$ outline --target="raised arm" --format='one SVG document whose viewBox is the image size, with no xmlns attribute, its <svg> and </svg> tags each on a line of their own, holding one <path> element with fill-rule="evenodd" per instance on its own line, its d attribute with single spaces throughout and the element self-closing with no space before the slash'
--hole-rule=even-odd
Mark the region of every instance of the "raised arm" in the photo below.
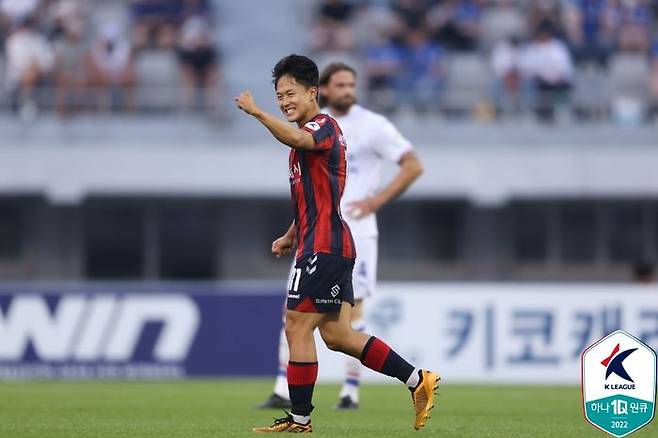
<svg viewBox="0 0 658 438">
<path fill-rule="evenodd" d="M 308 132 L 302 129 L 297 128 L 282 120 L 264 111 L 258 107 L 250 91 L 245 91 L 235 98 L 238 107 L 246 113 L 254 117 L 268 129 L 276 139 L 285 145 L 295 149 L 310 151 L 315 148 L 315 142 L 312 135 Z"/>
</svg>

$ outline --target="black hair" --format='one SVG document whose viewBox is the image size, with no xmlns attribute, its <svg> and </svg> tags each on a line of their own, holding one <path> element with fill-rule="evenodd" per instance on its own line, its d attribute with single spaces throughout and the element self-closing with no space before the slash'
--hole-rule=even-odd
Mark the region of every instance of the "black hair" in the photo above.
<svg viewBox="0 0 658 438">
<path fill-rule="evenodd" d="M 340 72 L 345 71 L 352 73 L 356 79 L 357 74 L 354 68 L 342 62 L 334 62 L 325 67 L 320 75 L 319 80 L 319 86 L 327 86 L 330 82 L 333 75 Z M 328 103 L 326 97 L 320 94 L 319 99 L 319 103 L 320 107 L 326 107 Z"/>
<path fill-rule="evenodd" d="M 307 88 L 314 87 L 318 87 L 319 77 L 318 67 L 315 62 L 306 56 L 292 54 L 281 59 L 274 67 L 272 71 L 273 84 L 275 89 L 280 78 L 285 75 L 289 75 L 294 78 L 297 83 Z"/>
</svg>

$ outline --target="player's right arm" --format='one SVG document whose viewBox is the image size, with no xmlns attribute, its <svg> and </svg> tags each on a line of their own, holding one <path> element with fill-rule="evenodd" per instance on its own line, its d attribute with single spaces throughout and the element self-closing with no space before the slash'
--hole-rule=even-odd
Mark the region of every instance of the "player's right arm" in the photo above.
<svg viewBox="0 0 658 438">
<path fill-rule="evenodd" d="M 278 258 L 284 255 L 290 254 L 295 245 L 295 239 L 296 233 L 294 220 L 291 225 L 285 234 L 279 238 L 275 240 L 272 244 L 272 253 Z"/>
<path fill-rule="evenodd" d="M 315 149 L 315 141 L 312 134 L 305 130 L 294 127 L 288 123 L 264 111 L 257 106 L 250 91 L 245 91 L 235 98 L 239 108 L 259 121 L 267 128 L 278 141 L 289 147 L 306 151 L 311 151 Z"/>
</svg>

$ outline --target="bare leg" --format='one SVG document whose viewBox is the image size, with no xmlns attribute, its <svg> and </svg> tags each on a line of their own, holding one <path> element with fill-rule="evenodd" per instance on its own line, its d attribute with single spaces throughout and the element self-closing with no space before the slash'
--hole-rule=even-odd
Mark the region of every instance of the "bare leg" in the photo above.
<svg viewBox="0 0 658 438">
<path fill-rule="evenodd" d="M 412 392 L 412 397 L 416 414 L 414 425 L 415 430 L 420 429 L 430 417 L 429 412 L 433 407 L 433 400 L 434 392 L 437 388 L 439 377 L 433 372 L 417 369 L 401 357 L 383 341 L 375 337 L 354 330 L 351 326 L 351 305 L 343 302 L 340 313 L 336 314 L 327 314 L 320 323 L 319 327 L 322 338 L 330 349 L 343 352 L 359 359 L 363 365 L 379 373 L 396 378 L 405 384 Z"/>
<path fill-rule="evenodd" d="M 326 314 L 319 324 L 319 328 L 322 338 L 329 349 L 342 352 L 356 358 L 360 358 L 366 344 L 371 336 L 364 333 L 355 331 L 351 326 L 352 310 L 352 306 L 344 302 L 339 313 L 334 313 Z"/>
<path fill-rule="evenodd" d="M 301 312 L 288 310 L 286 314 L 286 335 L 290 352 L 290 359 L 287 372 L 288 384 L 293 418 L 296 423 L 306 424 L 310 422 L 310 415 L 313 409 L 312 397 L 318 370 L 317 356 L 314 339 L 313 332 L 323 318 L 323 314 Z"/>
</svg>

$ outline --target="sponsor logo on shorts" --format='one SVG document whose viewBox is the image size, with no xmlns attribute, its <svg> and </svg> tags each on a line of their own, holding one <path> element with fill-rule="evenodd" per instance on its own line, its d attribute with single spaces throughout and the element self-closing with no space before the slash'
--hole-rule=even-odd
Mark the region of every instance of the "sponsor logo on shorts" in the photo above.
<svg viewBox="0 0 658 438">
<path fill-rule="evenodd" d="M 342 304 L 342 300 L 340 299 L 315 299 L 315 303 L 318 304 Z"/>
<path fill-rule="evenodd" d="M 340 292 L 340 286 L 338 285 L 334 285 L 331 289 L 331 296 L 335 298 Z"/>
<path fill-rule="evenodd" d="M 294 299 L 298 299 L 300 298 L 300 294 L 288 294 L 288 298 Z"/>
</svg>

